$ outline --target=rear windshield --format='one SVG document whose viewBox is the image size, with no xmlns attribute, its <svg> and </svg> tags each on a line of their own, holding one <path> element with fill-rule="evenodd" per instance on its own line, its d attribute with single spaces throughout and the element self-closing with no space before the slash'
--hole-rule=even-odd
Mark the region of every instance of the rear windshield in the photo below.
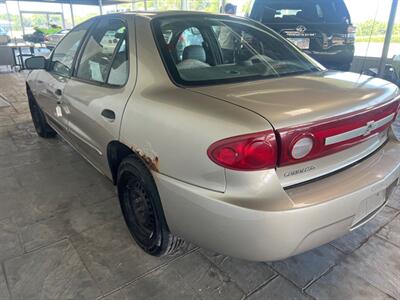
<svg viewBox="0 0 400 300">
<path fill-rule="evenodd" d="M 256 19 L 261 21 L 266 24 L 283 23 L 350 23 L 350 19 L 348 11 L 343 1 L 333 0 L 258 0 L 254 6 L 252 15 L 258 15 Z"/>
<path fill-rule="evenodd" d="M 217 84 L 231 82 L 236 82 L 293 75 L 319 71 L 323 68 L 271 30 L 258 23 L 237 18 L 205 16 L 188 16 L 179 17 L 175 16 L 155 19 L 153 23 L 155 38 L 168 71 L 174 81 L 181 84 L 196 85 Z"/>
</svg>

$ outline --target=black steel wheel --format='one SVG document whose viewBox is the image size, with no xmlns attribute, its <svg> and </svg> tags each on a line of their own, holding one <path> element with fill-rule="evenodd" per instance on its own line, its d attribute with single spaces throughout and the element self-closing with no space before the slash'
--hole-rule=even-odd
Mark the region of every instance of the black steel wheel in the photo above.
<svg viewBox="0 0 400 300">
<path fill-rule="evenodd" d="M 119 167 L 117 184 L 118 188 L 118 193 L 122 211 L 125 221 L 132 236 L 138 245 L 147 253 L 154 256 L 162 256 L 176 251 L 182 244 L 182 240 L 173 235 L 169 232 L 156 186 L 151 174 L 143 162 L 137 156 L 131 155 L 122 161 Z"/>
</svg>

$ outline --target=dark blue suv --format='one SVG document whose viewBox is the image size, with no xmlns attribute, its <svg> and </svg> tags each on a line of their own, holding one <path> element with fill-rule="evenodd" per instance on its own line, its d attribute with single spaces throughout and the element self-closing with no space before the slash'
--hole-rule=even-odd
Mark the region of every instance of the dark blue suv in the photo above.
<svg viewBox="0 0 400 300">
<path fill-rule="evenodd" d="M 354 54 L 355 32 L 355 28 L 352 24 L 349 12 L 343 0 L 255 0 L 250 16 L 250 18 L 261 22 L 276 31 L 284 37 L 288 39 L 298 47 L 328 68 L 346 71 L 350 69 Z"/>
</svg>

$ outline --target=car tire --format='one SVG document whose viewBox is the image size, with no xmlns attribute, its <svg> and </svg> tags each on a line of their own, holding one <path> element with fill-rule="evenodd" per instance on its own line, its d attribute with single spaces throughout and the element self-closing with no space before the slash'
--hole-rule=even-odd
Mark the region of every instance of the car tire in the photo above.
<svg viewBox="0 0 400 300">
<path fill-rule="evenodd" d="M 170 233 L 166 222 L 157 188 L 153 178 L 151 174 L 142 160 L 134 155 L 130 155 L 121 162 L 118 169 L 117 188 L 122 212 L 126 223 L 133 238 L 140 247 L 147 253 L 153 256 L 162 256 L 174 253 L 177 250 L 183 245 L 183 240 L 175 236 Z"/>
<path fill-rule="evenodd" d="M 53 138 L 56 136 L 56 132 L 51 128 L 47 121 L 43 112 L 37 103 L 37 102 L 29 89 L 28 92 L 28 101 L 33 123 L 37 133 L 40 137 L 45 138 Z"/>
</svg>

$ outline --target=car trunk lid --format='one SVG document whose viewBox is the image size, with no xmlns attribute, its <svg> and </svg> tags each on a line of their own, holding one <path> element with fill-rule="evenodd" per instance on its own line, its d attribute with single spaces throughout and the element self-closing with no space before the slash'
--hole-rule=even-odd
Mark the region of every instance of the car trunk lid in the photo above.
<svg viewBox="0 0 400 300">
<path fill-rule="evenodd" d="M 361 117 L 360 125 L 350 126 L 348 131 L 332 132 L 330 136 L 323 137 L 327 145 L 338 142 L 346 144 L 347 140 L 355 143 L 344 146 L 338 151 L 332 151 L 321 157 L 316 157 L 311 160 L 301 160 L 295 163 L 287 164 L 278 162 L 277 173 L 281 177 L 283 186 L 290 186 L 331 173 L 351 164 L 369 155 L 383 144 L 387 138 L 387 130 L 378 130 L 377 126 L 381 124 L 381 129 L 386 129 L 394 117 L 398 105 L 393 103 L 398 93 L 397 87 L 383 80 L 351 73 L 343 73 L 328 71 L 288 77 L 233 84 L 191 88 L 194 91 L 226 101 L 253 111 L 268 120 L 274 128 L 278 137 L 283 141 L 284 135 L 288 132 L 296 133 L 298 128 L 304 131 L 316 124 L 337 120 L 346 119 L 348 124 L 353 116 Z M 368 124 L 372 121 L 376 126 L 368 129 Z"/>
</svg>

